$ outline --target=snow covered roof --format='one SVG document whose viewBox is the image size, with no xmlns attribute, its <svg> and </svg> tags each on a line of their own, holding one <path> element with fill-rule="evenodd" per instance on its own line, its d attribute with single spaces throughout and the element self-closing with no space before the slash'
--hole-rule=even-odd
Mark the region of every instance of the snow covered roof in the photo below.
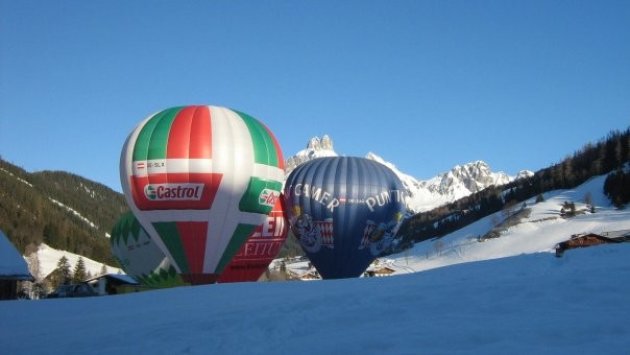
<svg viewBox="0 0 630 355">
<path fill-rule="evenodd" d="M 0 230 L 0 279 L 28 280 L 32 280 L 33 278 L 28 269 L 27 263 L 14 246 L 8 239 L 6 235 Z"/>
<path fill-rule="evenodd" d="M 88 281 L 88 282 L 102 278 L 109 278 L 114 279 L 127 284 L 136 285 L 139 283 L 134 278 L 126 274 L 118 274 L 111 273 L 103 275 L 102 275 L 89 280 Z"/>
</svg>

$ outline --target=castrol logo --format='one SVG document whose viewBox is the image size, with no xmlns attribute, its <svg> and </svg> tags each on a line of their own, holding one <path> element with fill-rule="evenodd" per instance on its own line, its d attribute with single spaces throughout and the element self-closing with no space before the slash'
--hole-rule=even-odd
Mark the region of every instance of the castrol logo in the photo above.
<svg viewBox="0 0 630 355">
<path fill-rule="evenodd" d="M 148 200 L 157 201 L 199 201 L 203 195 L 204 184 L 184 183 L 166 183 L 164 184 L 149 184 L 145 186 L 144 191 L 145 196 Z"/>
</svg>

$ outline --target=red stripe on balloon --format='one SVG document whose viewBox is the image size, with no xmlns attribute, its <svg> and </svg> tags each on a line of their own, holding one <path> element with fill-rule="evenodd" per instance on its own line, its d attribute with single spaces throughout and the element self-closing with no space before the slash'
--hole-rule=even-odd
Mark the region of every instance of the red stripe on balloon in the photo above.
<svg viewBox="0 0 630 355">
<path fill-rule="evenodd" d="M 212 137 L 210 117 L 210 109 L 206 106 L 189 106 L 182 109 L 175 118 L 170 128 L 167 151 L 167 159 L 210 159 L 212 156 Z"/>
<path fill-rule="evenodd" d="M 193 116 L 190 134 L 190 146 L 189 157 L 197 159 L 212 159 L 212 140 L 211 117 L 209 107 L 205 106 L 197 106 Z"/>
<path fill-rule="evenodd" d="M 207 236 L 208 222 L 176 222 L 177 227 L 189 267 L 189 272 L 192 274 L 201 274 L 203 271 L 203 264 L 205 255 Z"/>
<path fill-rule="evenodd" d="M 194 106 L 182 108 L 174 119 L 169 132 L 169 136 L 167 144 L 167 152 L 166 159 L 185 159 L 189 158 L 190 137 L 191 127 L 195 110 Z"/>
</svg>

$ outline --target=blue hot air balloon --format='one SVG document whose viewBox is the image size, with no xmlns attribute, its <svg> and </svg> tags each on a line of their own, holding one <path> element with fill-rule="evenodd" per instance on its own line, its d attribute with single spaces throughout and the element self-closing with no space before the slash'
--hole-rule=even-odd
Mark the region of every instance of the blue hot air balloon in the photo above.
<svg viewBox="0 0 630 355">
<path fill-rule="evenodd" d="M 374 259 L 390 245 L 401 222 L 406 208 L 407 191 L 400 180 L 391 169 L 380 163 L 363 158 L 351 157 L 326 157 L 312 160 L 297 167 L 287 178 L 284 190 L 284 196 L 288 218 L 294 235 L 298 238 L 303 249 L 322 277 L 326 279 L 355 277 L 360 276 Z"/>
</svg>

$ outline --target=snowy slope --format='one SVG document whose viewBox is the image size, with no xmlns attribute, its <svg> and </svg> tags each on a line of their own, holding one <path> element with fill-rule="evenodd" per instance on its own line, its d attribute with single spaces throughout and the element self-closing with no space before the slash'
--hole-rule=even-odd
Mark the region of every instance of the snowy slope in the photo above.
<svg viewBox="0 0 630 355">
<path fill-rule="evenodd" d="M 81 256 L 84 261 L 86 272 L 89 272 L 92 276 L 100 275 L 104 264 L 76 254 L 65 251 L 52 248 L 44 243 L 42 243 L 36 252 L 31 254 L 25 258 L 29 266 L 29 268 L 36 280 L 42 280 L 53 271 L 57 268 L 57 264 L 63 255 L 68 259 L 72 271 L 73 270 Z M 108 273 L 122 273 L 121 269 L 107 265 L 104 265 Z"/>
<path fill-rule="evenodd" d="M 552 252 L 557 243 L 567 240 L 574 234 L 594 233 L 603 234 L 610 232 L 630 230 L 630 209 L 620 210 L 613 207 L 603 193 L 604 175 L 591 179 L 574 190 L 558 190 L 544 194 L 545 201 L 536 204 L 534 198 L 525 202 L 530 210 L 528 217 L 522 219 L 519 224 L 511 227 L 498 238 L 479 242 L 478 238 L 491 230 L 494 225 L 505 218 L 503 212 L 498 212 L 475 222 L 438 240 L 431 240 L 416 244 L 413 249 L 403 252 L 393 258 L 397 265 L 404 266 L 408 272 L 419 271 L 454 264 L 542 252 Z M 560 209 L 565 201 L 574 201 L 578 210 L 585 210 L 583 214 L 567 219 L 560 217 Z M 596 213 L 590 213 L 589 209 L 582 201 L 589 195 L 596 209 Z"/>
</svg>

